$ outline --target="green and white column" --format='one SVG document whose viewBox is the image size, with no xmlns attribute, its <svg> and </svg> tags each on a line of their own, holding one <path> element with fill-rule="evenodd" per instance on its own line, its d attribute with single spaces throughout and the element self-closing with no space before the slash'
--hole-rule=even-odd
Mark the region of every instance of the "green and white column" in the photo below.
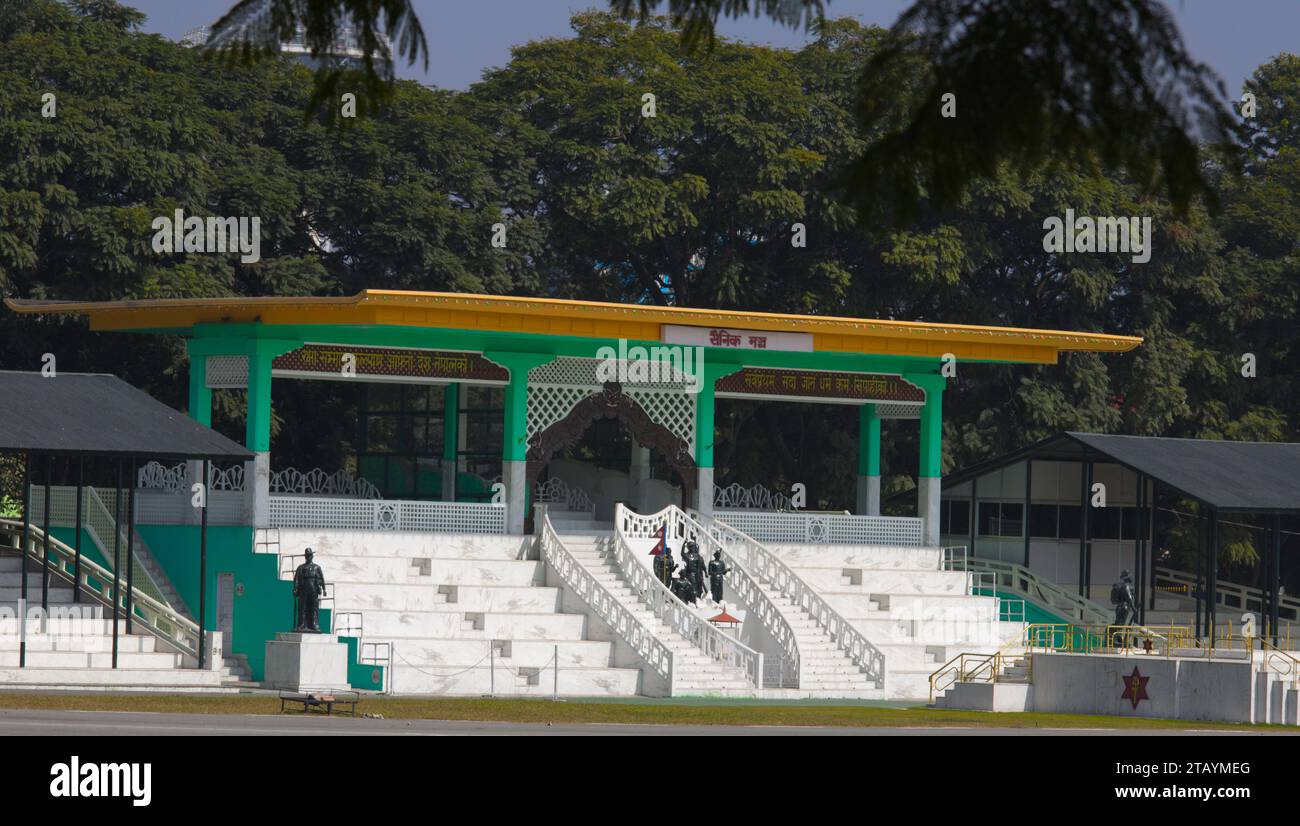
<svg viewBox="0 0 1300 826">
<path fill-rule="evenodd" d="M 907 380 L 923 388 L 926 394 L 926 401 L 921 411 L 920 424 L 920 458 L 918 472 L 918 515 L 922 520 L 922 539 L 924 545 L 934 547 L 940 545 L 940 514 L 942 467 L 942 398 L 946 380 L 943 376 L 932 374 L 906 375 Z"/>
<path fill-rule="evenodd" d="M 523 534 L 528 499 L 527 484 L 527 446 L 526 411 L 529 370 L 553 360 L 554 356 L 547 354 L 508 352 L 487 352 L 484 357 L 510 370 L 510 382 L 505 386 L 503 421 L 502 476 L 506 488 L 507 532 L 513 534 Z"/>
<path fill-rule="evenodd" d="M 701 514 L 712 515 L 714 506 L 714 465 L 713 461 L 715 440 L 715 386 L 717 379 L 741 369 L 735 365 L 704 364 L 700 365 L 699 386 L 696 396 L 695 445 L 695 460 L 697 468 L 695 507 Z"/>
<path fill-rule="evenodd" d="M 856 514 L 878 516 L 880 512 L 881 472 L 880 452 L 881 423 L 875 404 L 865 404 L 860 409 Z"/>
<path fill-rule="evenodd" d="M 255 454 L 249 471 L 245 476 L 253 525 L 258 528 L 269 527 L 270 519 L 269 506 L 270 455 L 272 360 L 276 354 L 266 342 L 255 340 L 248 357 L 246 432 L 246 447 Z"/>
</svg>

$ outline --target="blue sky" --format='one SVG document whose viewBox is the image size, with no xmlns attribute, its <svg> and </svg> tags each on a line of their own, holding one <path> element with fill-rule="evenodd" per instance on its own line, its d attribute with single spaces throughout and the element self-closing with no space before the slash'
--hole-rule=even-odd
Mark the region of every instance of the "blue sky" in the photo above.
<svg viewBox="0 0 1300 826">
<path fill-rule="evenodd" d="M 533 39 L 568 35 L 568 19 L 574 11 L 606 7 L 603 3 L 566 0 L 414 0 L 428 39 L 430 58 L 427 74 L 421 65 L 399 67 L 399 75 L 446 88 L 463 89 L 480 77 L 485 69 L 508 63 L 510 46 Z M 1218 70 L 1234 97 L 1254 68 L 1280 52 L 1300 50 L 1300 3 L 1295 0 L 1172 0 L 1169 4 L 1176 15 L 1192 54 Z M 232 4 L 233 0 L 124 0 L 150 16 L 144 29 L 175 39 L 191 29 L 219 18 Z M 728 20 L 719 28 L 724 35 L 749 41 L 796 48 L 806 41 L 806 34 L 759 19 Z M 866 23 L 890 24 L 909 3 L 904 0 L 829 0 L 830 16 L 852 16 Z"/>
</svg>

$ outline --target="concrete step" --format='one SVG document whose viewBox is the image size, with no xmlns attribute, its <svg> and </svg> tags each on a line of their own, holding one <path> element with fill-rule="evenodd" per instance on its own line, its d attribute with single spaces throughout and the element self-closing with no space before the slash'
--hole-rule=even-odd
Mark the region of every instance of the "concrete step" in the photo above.
<svg viewBox="0 0 1300 826">
<path fill-rule="evenodd" d="M 90 652 L 112 650 L 112 636 L 99 633 L 88 634 L 48 633 L 29 633 L 25 640 L 28 653 L 39 651 Z M 144 635 L 129 635 L 121 634 L 118 639 L 118 653 L 150 653 L 164 649 L 159 646 L 156 638 Z M 21 641 L 17 634 L 0 636 L 0 654 L 19 651 Z"/>
<path fill-rule="evenodd" d="M 134 668 L 69 668 L 29 667 L 29 668 L 0 668 L 0 688 L 52 686 L 70 689 L 77 687 L 104 687 L 125 688 L 139 686 L 221 688 L 222 675 L 217 671 L 177 668 L 170 669 Z"/>
<path fill-rule="evenodd" d="M 410 612 L 382 610 L 365 610 L 362 617 L 362 627 L 365 639 L 378 641 L 405 638 L 481 640 L 486 639 L 579 640 L 584 637 L 587 621 L 585 615 L 548 612 L 470 612 L 442 611 Z"/>
<path fill-rule="evenodd" d="M 942 551 L 938 548 L 909 548 L 889 546 L 817 545 L 768 544 L 766 547 L 792 568 L 811 567 L 832 567 L 883 570 L 893 569 L 938 571 L 941 567 Z"/>
<path fill-rule="evenodd" d="M 315 561 L 325 569 L 328 581 L 329 569 L 325 562 L 333 556 L 423 557 L 445 559 L 514 560 L 537 556 L 532 551 L 535 540 L 533 536 L 471 534 L 449 534 L 422 532 L 354 531 L 323 529 L 280 529 L 280 552 L 285 555 L 301 555 L 305 547 L 312 547 L 316 555 Z"/>
<path fill-rule="evenodd" d="M 342 586 L 335 588 L 335 611 L 357 610 L 440 611 L 520 613 L 554 612 L 559 610 L 559 589 L 550 587 L 525 586 L 449 586 L 371 584 L 356 586 Z"/>
<path fill-rule="evenodd" d="M 341 556 L 330 558 L 327 574 L 329 581 L 338 586 L 349 584 L 371 585 L 382 584 L 415 585 L 441 585 L 445 584 L 524 587 L 543 584 L 544 565 L 541 561 L 512 560 L 439 559 L 398 556 Z"/>
<path fill-rule="evenodd" d="M 490 655 L 494 640 L 403 638 L 388 638 L 394 644 L 394 660 L 399 663 L 418 667 L 449 666 L 471 667 L 494 659 L 502 664 L 517 667 L 549 667 L 557 654 L 561 668 L 608 667 L 612 665 L 612 643 L 593 640 L 536 641 L 532 640 L 501 640 L 494 655 Z"/>
<path fill-rule="evenodd" d="M 393 693 L 457 696 L 482 696 L 490 693 L 502 696 L 550 696 L 557 686 L 555 672 L 548 668 L 538 671 L 533 685 L 522 684 L 518 670 L 501 665 L 492 670 L 487 664 L 471 669 L 447 668 L 417 670 L 399 663 L 391 672 Z M 639 669 L 629 668 L 561 668 L 558 673 L 558 693 L 562 696 L 634 696 L 638 693 L 641 677 Z"/>
<path fill-rule="evenodd" d="M 838 566 L 840 567 L 795 567 L 793 571 L 818 592 L 861 593 L 903 593 L 945 595 L 961 595 L 966 593 L 967 579 L 966 573 L 949 571 L 892 569 L 884 570 Z"/>
<path fill-rule="evenodd" d="M 27 667 L 71 669 L 112 668 L 111 642 L 107 648 L 97 651 L 34 650 L 28 649 L 26 659 Z M 118 669 L 130 669 L 161 670 L 181 667 L 182 663 L 180 654 L 160 652 L 125 652 L 119 649 Z M 0 650 L 0 668 L 19 668 L 20 652 L 16 650 Z"/>
</svg>

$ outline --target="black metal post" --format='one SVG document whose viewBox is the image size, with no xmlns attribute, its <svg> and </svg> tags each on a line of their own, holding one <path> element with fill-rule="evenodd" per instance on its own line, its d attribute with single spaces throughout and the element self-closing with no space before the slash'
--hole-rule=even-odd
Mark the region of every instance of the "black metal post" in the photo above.
<svg viewBox="0 0 1300 826">
<path fill-rule="evenodd" d="M 23 494 L 23 524 L 19 548 L 20 564 L 20 592 L 21 596 L 18 614 L 20 648 L 19 667 L 25 667 L 26 637 L 27 557 L 30 540 L 31 504 L 30 490 L 31 486 L 31 454 L 27 452 L 24 456 Z"/>
<path fill-rule="evenodd" d="M 1032 472 L 1033 462 L 1032 458 L 1026 458 L 1026 479 L 1025 483 L 1022 525 L 1024 533 L 1024 542 L 1023 565 L 1027 568 L 1029 567 L 1030 545 L 1030 531 L 1029 527 L 1032 498 Z"/>
<path fill-rule="evenodd" d="M 133 634 L 133 594 L 134 528 L 136 516 L 137 460 L 133 458 L 130 465 L 131 471 L 127 480 L 129 486 L 127 498 L 128 513 L 125 522 L 127 531 L 126 590 L 126 634 Z"/>
<path fill-rule="evenodd" d="M 1273 571 L 1273 582 L 1271 603 L 1273 643 L 1277 646 L 1279 639 L 1281 578 L 1280 573 L 1281 543 L 1281 515 L 1275 515 L 1273 522 L 1273 549 L 1272 553 Z"/>
<path fill-rule="evenodd" d="M 1093 473 L 1093 463 L 1085 451 L 1085 459 L 1081 471 L 1082 484 L 1081 489 L 1080 538 L 1080 594 L 1090 600 L 1091 572 L 1091 566 L 1089 537 L 1090 531 L 1090 501 Z"/>
<path fill-rule="evenodd" d="M 119 633 L 119 625 L 120 551 L 122 500 L 121 502 L 122 473 L 122 459 L 117 461 L 116 484 L 114 495 L 114 516 L 115 526 L 113 544 L 113 567 L 112 612 L 112 668 L 116 669 L 118 665 Z"/>
<path fill-rule="evenodd" d="M 202 478 L 203 506 L 201 516 L 200 549 L 199 580 L 199 602 L 197 618 L 198 632 L 198 667 L 202 670 L 205 666 L 206 653 L 205 626 L 206 584 L 206 562 L 209 495 L 208 484 L 210 476 L 209 460 L 204 459 L 202 467 Z"/>
<path fill-rule="evenodd" d="M 44 485 L 43 518 L 42 582 L 41 595 L 42 619 L 42 631 L 46 630 L 45 617 L 48 609 L 49 559 L 50 537 L 51 528 L 50 521 L 51 479 L 53 472 L 54 461 L 52 455 L 47 457 Z"/>
<path fill-rule="evenodd" d="M 1204 591 L 1205 562 L 1204 557 L 1204 538 L 1205 526 L 1202 519 L 1202 506 L 1198 501 L 1196 515 L 1196 584 L 1195 588 L 1196 608 L 1196 616 L 1195 620 L 1196 634 L 1198 639 L 1203 636 L 1202 611 L 1202 602 Z"/>
<path fill-rule="evenodd" d="M 975 556 L 975 545 L 978 527 L 978 475 L 971 478 L 971 510 L 969 531 L 970 533 L 970 546 L 968 550 L 969 556 Z"/>
<path fill-rule="evenodd" d="M 1211 641 L 1214 639 L 1215 625 L 1217 618 L 1217 586 L 1219 543 L 1219 517 L 1217 509 L 1211 509 L 1210 526 L 1210 537 L 1208 550 L 1207 597 L 1206 605 L 1207 617 L 1207 624 Z"/>
<path fill-rule="evenodd" d="M 1150 501 L 1148 505 L 1148 526 L 1145 536 L 1147 543 L 1147 564 L 1151 572 L 1150 577 L 1154 578 L 1154 550 L 1157 545 L 1155 541 L 1157 522 L 1156 494 L 1158 482 L 1153 479 L 1150 484 Z M 1149 590 L 1149 607 L 1154 611 L 1156 590 L 1152 586 Z M 1142 615 L 1145 622 L 1145 607 Z"/>
<path fill-rule="evenodd" d="M 1144 474 L 1138 472 L 1137 477 L 1138 486 L 1135 513 L 1134 560 L 1134 574 L 1137 580 L 1137 603 L 1138 615 L 1136 619 L 1139 625 L 1144 624 L 1143 615 L 1145 579 L 1144 552 L 1145 494 L 1146 483 Z"/>
<path fill-rule="evenodd" d="M 78 466 L 74 529 L 74 580 L 73 599 L 74 603 L 80 603 L 81 583 L 81 564 L 83 505 L 84 471 L 84 458 L 79 457 Z"/>
</svg>

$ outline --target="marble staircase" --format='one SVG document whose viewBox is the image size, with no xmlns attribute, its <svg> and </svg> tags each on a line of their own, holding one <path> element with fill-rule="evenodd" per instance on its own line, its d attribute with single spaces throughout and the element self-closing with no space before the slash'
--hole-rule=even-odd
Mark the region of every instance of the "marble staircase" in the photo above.
<svg viewBox="0 0 1300 826">
<path fill-rule="evenodd" d="M 1023 634 L 1024 622 L 999 622 L 997 598 L 969 595 L 967 573 L 942 570 L 942 550 L 937 548 L 831 545 L 793 545 L 769 544 L 768 548 L 885 654 L 885 696 L 894 699 L 928 699 L 930 675 L 956 653 L 994 653 L 1008 645 L 1014 647 Z"/>
<path fill-rule="evenodd" d="M 15 550 L 0 554 L 0 690 L 83 691 L 102 690 L 188 692 L 237 692 L 248 675 L 238 662 L 226 662 L 216 669 L 185 668 L 183 656 L 150 634 L 126 634 L 125 617 L 119 619 L 117 669 L 112 668 L 112 619 L 105 606 L 88 597 L 79 605 L 74 605 L 72 583 L 51 574 L 48 595 L 51 616 L 44 622 L 37 618 L 19 619 L 18 602 L 22 587 L 21 559 Z M 28 559 L 28 610 L 40 605 L 42 576 L 35 561 Z M 26 663 L 19 668 L 22 642 L 26 642 Z"/>
<path fill-rule="evenodd" d="M 466 696 L 635 696 L 641 688 L 638 669 L 615 667 L 611 642 L 589 638 L 586 616 L 561 612 L 560 589 L 546 586 L 542 562 L 531 558 L 533 537 L 326 530 L 280 530 L 279 552 L 296 557 L 310 546 L 332 589 L 335 621 L 359 628 L 362 641 L 391 643 L 390 689 L 394 694 Z M 285 577 L 293 566 L 281 565 Z"/>
</svg>

